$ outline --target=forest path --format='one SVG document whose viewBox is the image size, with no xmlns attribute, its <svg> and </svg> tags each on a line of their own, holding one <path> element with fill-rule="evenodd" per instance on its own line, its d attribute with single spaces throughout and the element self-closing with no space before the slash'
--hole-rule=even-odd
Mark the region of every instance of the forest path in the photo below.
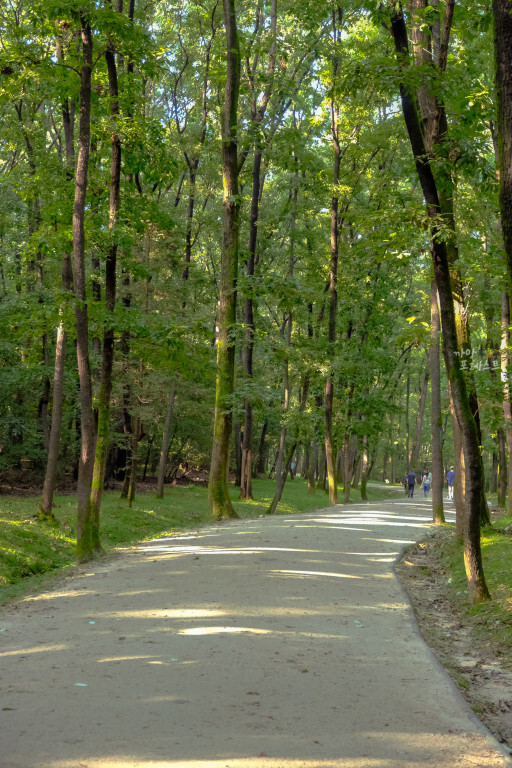
<svg viewBox="0 0 512 768">
<path fill-rule="evenodd" d="M 478 721 L 419 636 L 410 608 L 392 569 L 403 546 L 425 535 L 429 522 L 431 501 L 418 498 L 331 508 L 318 513 L 238 521 L 140 545 L 111 562 L 93 564 L 63 582 L 58 589 L 3 610 L 0 619 L 1 732 L 0 761 L 2 768 L 371 768 L 501 768 L 512 765 Z"/>
</svg>

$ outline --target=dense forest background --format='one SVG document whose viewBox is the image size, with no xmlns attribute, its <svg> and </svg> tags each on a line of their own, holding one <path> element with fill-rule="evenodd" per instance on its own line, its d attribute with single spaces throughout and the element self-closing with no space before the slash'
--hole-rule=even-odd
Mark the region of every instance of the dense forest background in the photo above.
<svg viewBox="0 0 512 768">
<path fill-rule="evenodd" d="M 41 514 L 51 515 L 53 491 L 78 480 L 79 537 L 83 555 L 99 547 L 99 513 L 103 486 L 121 480 L 124 494 L 133 499 L 137 480 L 157 477 L 157 493 L 187 470 L 209 479 L 212 515 L 232 514 L 221 491 L 227 477 L 250 499 L 252 475 L 277 477 L 276 505 L 286 476 L 298 471 L 309 479 L 310 489 L 328 489 L 333 503 L 342 482 L 345 500 L 370 477 L 399 483 L 409 468 L 433 470 L 438 519 L 442 518 L 441 480 L 450 464 L 457 468 L 456 505 L 464 529 L 464 494 L 497 493 L 499 506 L 506 503 L 512 434 L 507 372 L 509 364 L 509 292 L 501 232 L 498 172 L 504 127 L 496 107 L 493 9 L 490 2 L 457 3 L 453 1 L 363 2 L 186 0 L 182 2 L 23 0 L 0 3 L 0 480 L 7 485 L 24 474 L 44 486 Z M 482 491 L 462 420 L 459 396 L 468 397 L 478 436 Z M 450 353 L 440 268 L 445 252 L 457 340 Z M 429 202 L 423 168 L 434 174 L 438 198 Z M 412 103 L 422 144 L 418 144 L 406 109 Z M 440 338 L 448 367 L 440 364 Z M 441 297 L 442 340 L 437 296 Z"/>
</svg>

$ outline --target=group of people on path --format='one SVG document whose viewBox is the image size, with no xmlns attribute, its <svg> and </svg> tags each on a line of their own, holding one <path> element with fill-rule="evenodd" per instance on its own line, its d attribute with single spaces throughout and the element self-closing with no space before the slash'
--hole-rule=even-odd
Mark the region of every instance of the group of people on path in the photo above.
<svg viewBox="0 0 512 768">
<path fill-rule="evenodd" d="M 415 486 L 418 478 L 414 470 L 411 470 L 406 473 L 404 480 L 404 486 L 409 498 L 413 498 Z M 424 492 L 424 496 L 427 497 L 432 485 L 432 473 L 425 469 L 422 473 L 420 481 Z M 454 468 L 452 465 L 447 473 L 446 477 L 448 488 L 448 499 L 453 500 L 455 473 Z"/>
</svg>

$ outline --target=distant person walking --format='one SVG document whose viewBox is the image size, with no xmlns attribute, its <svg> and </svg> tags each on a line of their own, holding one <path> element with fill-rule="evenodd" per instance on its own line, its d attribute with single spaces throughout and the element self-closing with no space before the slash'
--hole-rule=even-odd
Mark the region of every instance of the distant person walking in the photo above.
<svg viewBox="0 0 512 768">
<path fill-rule="evenodd" d="M 454 485 L 455 475 L 454 468 L 455 467 L 451 466 L 449 471 L 447 472 L 446 477 L 448 485 L 448 499 L 453 500 L 454 494 Z"/>
<path fill-rule="evenodd" d="M 408 489 L 408 497 L 413 498 L 415 483 L 416 485 L 416 479 L 417 477 L 415 472 L 412 470 L 407 473 L 406 477 Z"/>
</svg>

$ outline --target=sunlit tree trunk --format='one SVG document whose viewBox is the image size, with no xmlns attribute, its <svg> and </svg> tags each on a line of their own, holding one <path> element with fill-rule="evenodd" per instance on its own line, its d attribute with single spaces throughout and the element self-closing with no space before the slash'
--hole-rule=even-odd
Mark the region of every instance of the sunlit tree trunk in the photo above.
<svg viewBox="0 0 512 768">
<path fill-rule="evenodd" d="M 425 145 L 416 97 L 411 88 L 402 82 L 400 86 L 402 108 L 419 179 L 425 200 L 430 224 L 431 244 L 434 273 L 439 296 L 443 337 L 443 352 L 446 369 L 451 388 L 457 420 L 461 428 L 466 462 L 466 512 L 464 526 L 464 559 L 469 591 L 473 603 L 479 603 L 490 598 L 484 575 L 480 543 L 480 525 L 483 491 L 483 474 L 478 433 L 460 360 L 448 256 L 445 239 L 439 230 L 440 217 L 442 212 L 437 188 Z M 391 29 L 401 68 L 405 66 L 408 59 L 408 36 L 402 9 L 397 7 L 391 16 Z"/>
<path fill-rule="evenodd" d="M 208 496 L 211 514 L 215 518 L 238 517 L 230 500 L 228 485 L 230 439 L 232 427 L 232 411 L 228 402 L 234 391 L 235 357 L 235 343 L 232 337 L 236 319 L 236 287 L 238 267 L 240 202 L 238 185 L 237 124 L 240 75 L 240 54 L 234 0 L 223 0 L 223 6 L 226 34 L 227 71 L 222 132 L 222 165 L 224 188 L 223 217 L 223 238 L 221 256 L 220 290 L 218 314 L 216 395 L 213 437 Z"/>
<path fill-rule="evenodd" d="M 442 417 L 441 400 L 440 342 L 440 335 L 441 327 L 436 283 L 434 279 L 431 284 L 430 300 L 431 304 L 431 336 L 430 359 L 431 381 L 431 426 L 432 448 L 432 510 L 434 523 L 440 524 L 445 521 L 443 505 L 443 490 L 444 480 L 441 435 L 441 421 Z"/>
</svg>

